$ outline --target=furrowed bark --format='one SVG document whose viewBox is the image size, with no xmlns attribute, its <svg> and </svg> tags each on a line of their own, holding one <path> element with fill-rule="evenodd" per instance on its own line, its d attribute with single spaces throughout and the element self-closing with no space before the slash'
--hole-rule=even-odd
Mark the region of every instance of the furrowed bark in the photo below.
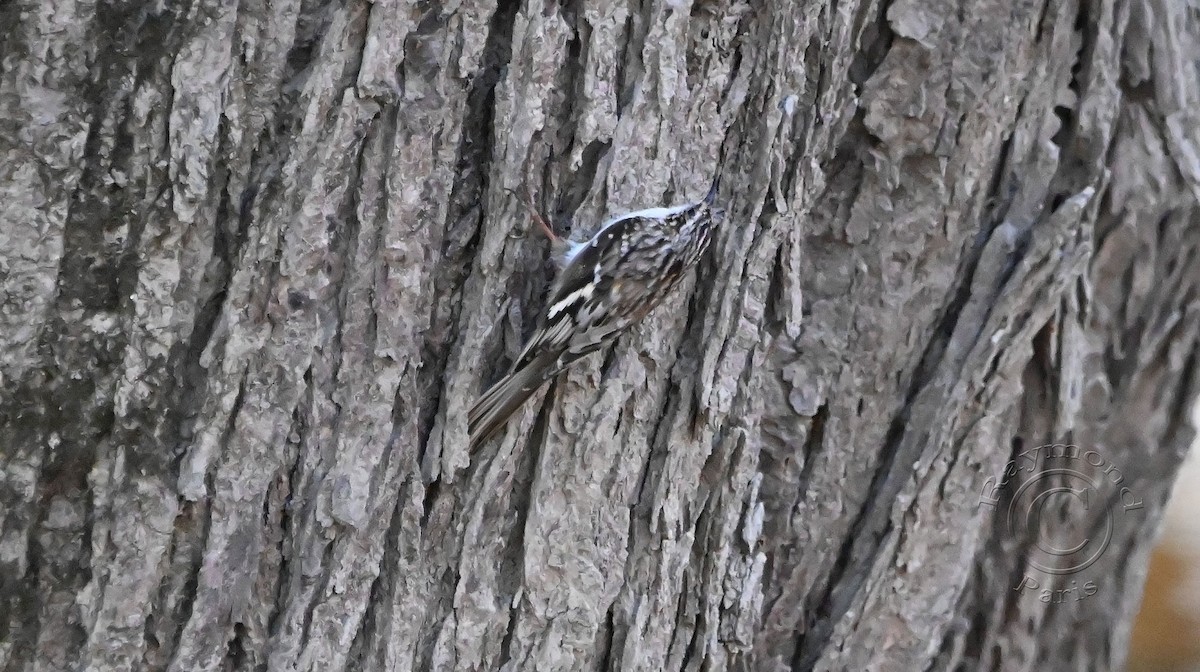
<svg viewBox="0 0 1200 672">
<path fill-rule="evenodd" d="M 1200 317 L 1200 15 L 1171 0 L 804 1 L 324 2 L 44 3 L 15 0 L 0 12 L 0 670 L 706 670 L 1119 669 L 1161 510 L 1190 440 Z M 726 219 L 696 277 L 611 350 L 583 361 L 532 400 L 495 442 L 468 460 L 465 416 L 474 398 L 501 374 L 536 321 L 553 268 L 518 196 L 527 184 L 562 232 L 583 239 L 610 215 L 699 197 L 719 171 Z M 1045 476 L 1082 498 L 1076 477 L 1095 481 L 1087 507 L 1056 499 L 1033 525 L 1012 524 L 1026 483 Z M 1088 566 L 1055 574 L 1040 540 L 1065 544 L 1103 539 Z"/>
</svg>

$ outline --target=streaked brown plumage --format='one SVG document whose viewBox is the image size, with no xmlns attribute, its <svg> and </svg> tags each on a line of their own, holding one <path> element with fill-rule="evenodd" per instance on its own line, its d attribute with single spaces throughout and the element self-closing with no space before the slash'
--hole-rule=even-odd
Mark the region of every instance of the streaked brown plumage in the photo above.
<svg viewBox="0 0 1200 672">
<path fill-rule="evenodd" d="M 714 222 L 721 214 L 713 206 L 718 188 L 715 182 L 706 197 L 698 202 L 671 208 L 655 208 L 633 212 L 609 221 L 587 243 L 562 242 L 534 212 L 538 223 L 563 251 L 564 264 L 552 291 L 544 318 L 506 375 L 477 399 L 468 416 L 470 447 L 473 452 L 505 425 L 512 414 L 543 384 L 577 360 L 609 344 L 628 328 L 642 319 L 672 291 L 709 246 Z"/>
</svg>

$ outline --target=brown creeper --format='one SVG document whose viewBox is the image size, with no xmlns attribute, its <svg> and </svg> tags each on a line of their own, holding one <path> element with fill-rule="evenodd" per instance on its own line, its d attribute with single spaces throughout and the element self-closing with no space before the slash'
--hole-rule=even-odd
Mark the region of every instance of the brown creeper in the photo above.
<svg viewBox="0 0 1200 672">
<path fill-rule="evenodd" d="M 575 243 L 559 239 L 531 206 L 534 218 L 562 255 L 562 269 L 552 290 L 545 315 L 509 371 L 477 400 L 468 415 L 470 445 L 472 452 L 504 426 L 509 418 L 539 387 L 575 361 L 607 345 L 659 304 L 708 248 L 714 221 L 722 214 L 712 207 L 717 193 L 716 181 L 703 200 L 682 206 L 639 210 L 608 221 L 587 243 Z"/>
</svg>

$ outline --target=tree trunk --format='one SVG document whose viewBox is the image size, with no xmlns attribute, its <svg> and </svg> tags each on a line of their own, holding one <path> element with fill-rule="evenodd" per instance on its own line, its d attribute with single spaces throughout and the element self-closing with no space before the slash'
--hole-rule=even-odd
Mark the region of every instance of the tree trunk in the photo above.
<svg viewBox="0 0 1200 672">
<path fill-rule="evenodd" d="M 462 2 L 198 0 L 165 3 L 15 0 L 0 7 L 0 401 L 0 670 L 1105 670 L 1120 666 L 1161 509 L 1189 440 L 1200 318 L 1200 10 L 1178 0 L 919 0 Z M 717 173 L 727 217 L 694 278 L 606 353 L 591 356 L 539 394 L 476 456 L 466 451 L 466 409 L 500 375 L 536 322 L 553 269 L 517 195 L 527 184 L 564 232 L 582 240 L 609 215 L 698 198 Z"/>
</svg>

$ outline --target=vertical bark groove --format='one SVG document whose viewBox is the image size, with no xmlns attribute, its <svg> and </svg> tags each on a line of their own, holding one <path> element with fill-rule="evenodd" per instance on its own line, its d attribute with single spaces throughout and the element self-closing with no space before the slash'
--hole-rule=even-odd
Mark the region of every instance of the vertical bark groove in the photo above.
<svg viewBox="0 0 1200 672">
<path fill-rule="evenodd" d="M 1156 522 L 1189 440 L 1200 324 L 1200 14 L 1172 0 L 821 0 L 803 2 L 532 0 L 127 3 L 12 1 L 0 12 L 0 670 L 569 670 L 1114 669 L 1121 664 Z M 726 220 L 694 279 L 626 337 L 548 385 L 480 455 L 468 457 L 464 417 L 474 397 L 507 364 L 536 320 L 552 272 L 518 195 L 528 185 L 561 232 L 584 239 L 608 216 L 696 197 L 719 173 Z M 1011 524 L 1024 484 L 1048 474 L 1093 479 L 1096 505 L 1082 511 L 1057 501 L 1032 530 Z M 1066 541 L 1108 535 L 1104 551 L 1077 572 L 1043 571 L 1042 538 Z"/>
</svg>

